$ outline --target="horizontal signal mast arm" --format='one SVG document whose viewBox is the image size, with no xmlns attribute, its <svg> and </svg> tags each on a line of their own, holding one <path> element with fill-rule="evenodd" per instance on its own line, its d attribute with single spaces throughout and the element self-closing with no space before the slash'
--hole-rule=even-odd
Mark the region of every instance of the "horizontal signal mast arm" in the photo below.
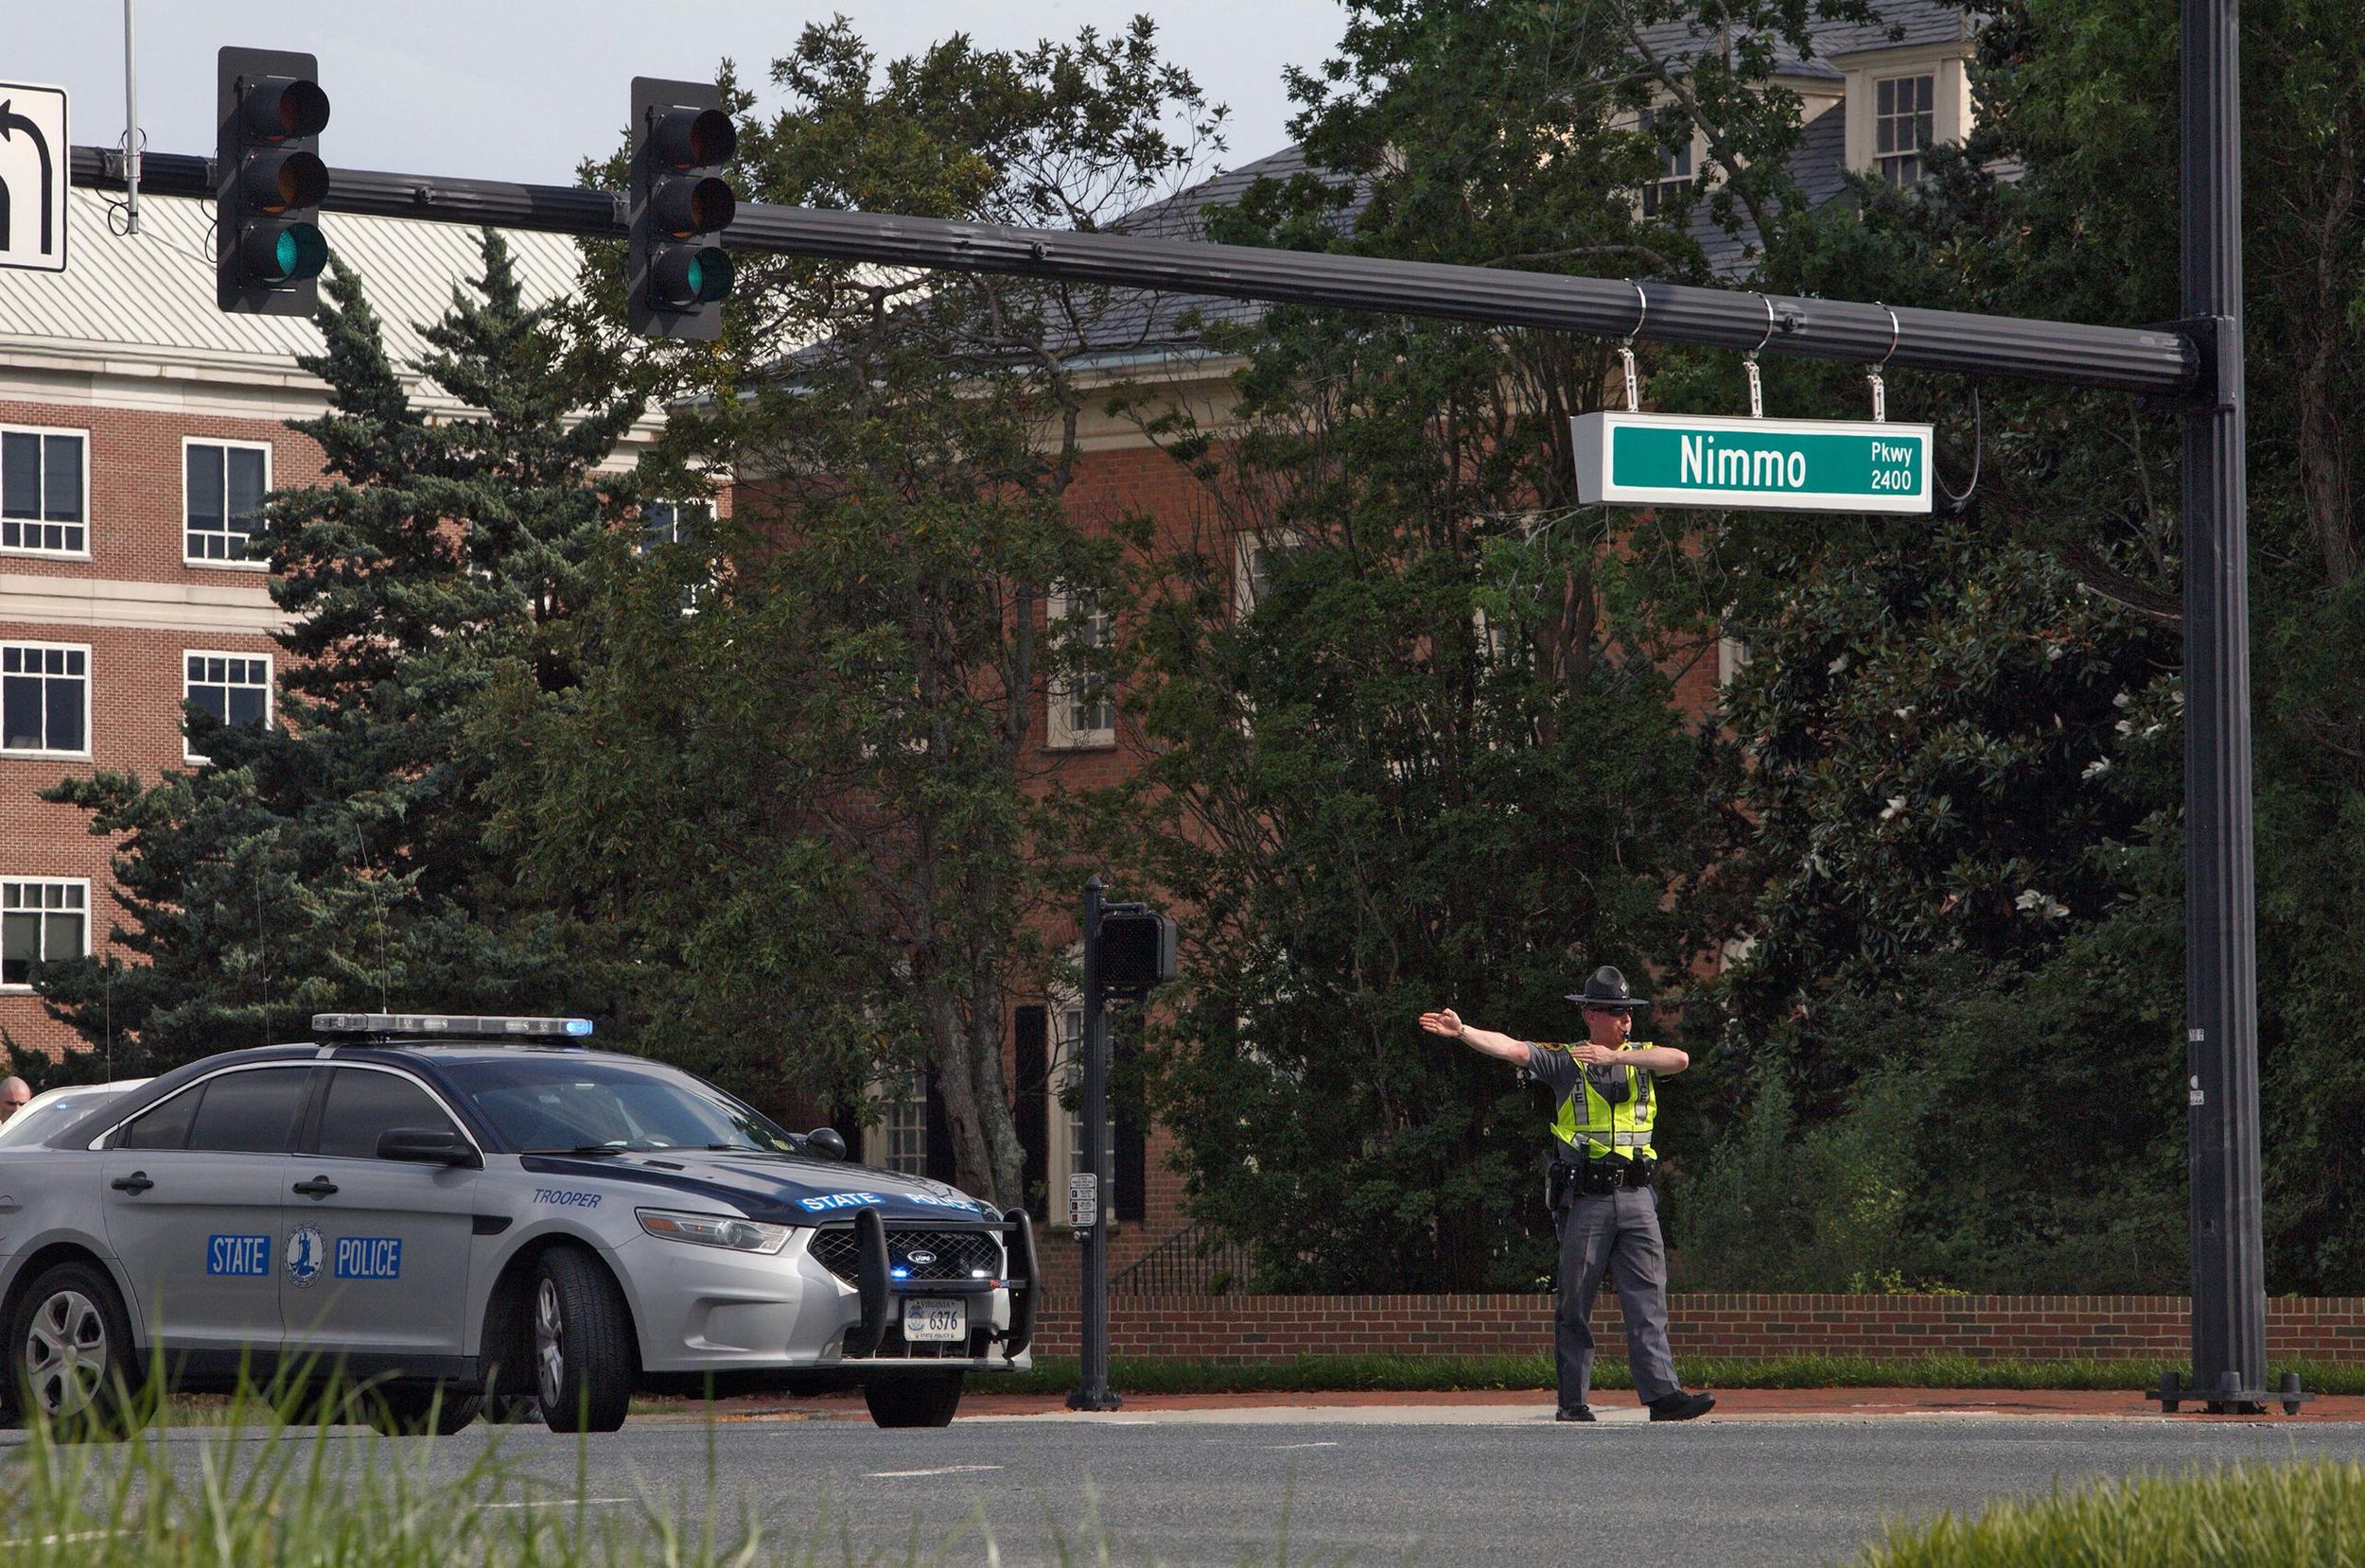
<svg viewBox="0 0 2365 1568">
<path fill-rule="evenodd" d="M 2178 327 L 2122 328 L 1621 280 L 1142 237 L 1112 233 L 1079 233 L 749 202 L 719 238 L 726 249 L 944 270 L 1047 277 L 1086 284 L 1363 310 L 1715 346 L 1779 355 L 2041 381 L 2158 395 L 2187 394 L 2203 370 L 2203 349 Z M 624 239 L 628 226 L 618 196 L 597 190 L 335 168 L 324 210 Z M 141 186 L 157 194 L 212 197 L 210 159 L 151 152 L 141 157 Z M 71 177 L 78 185 L 121 188 L 121 155 L 111 148 L 75 148 Z"/>
</svg>

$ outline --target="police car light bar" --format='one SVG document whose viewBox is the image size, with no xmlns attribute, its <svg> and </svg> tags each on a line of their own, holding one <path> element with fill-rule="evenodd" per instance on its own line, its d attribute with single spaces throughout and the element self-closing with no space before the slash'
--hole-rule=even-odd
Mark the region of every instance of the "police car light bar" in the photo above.
<svg viewBox="0 0 2365 1568">
<path fill-rule="evenodd" d="M 312 1029 L 318 1035 L 357 1035 L 469 1038 L 499 1037 L 547 1038 L 582 1038 L 593 1035 L 593 1020 L 578 1018 L 324 1013 L 312 1016 Z"/>
</svg>

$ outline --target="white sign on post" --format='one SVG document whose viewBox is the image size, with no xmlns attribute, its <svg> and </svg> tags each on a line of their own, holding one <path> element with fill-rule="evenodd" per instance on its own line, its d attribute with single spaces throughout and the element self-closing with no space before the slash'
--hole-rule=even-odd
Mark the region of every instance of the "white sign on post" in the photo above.
<svg viewBox="0 0 2365 1568">
<path fill-rule="evenodd" d="M 0 82 L 0 268 L 61 271 L 66 269 L 70 162 L 67 93 L 61 86 Z"/>
<path fill-rule="evenodd" d="M 1071 1174 L 1069 1185 L 1070 1225 L 1077 1228 L 1089 1228 L 1097 1223 L 1099 1204 L 1097 1176 L 1091 1173 L 1079 1172 Z"/>
</svg>

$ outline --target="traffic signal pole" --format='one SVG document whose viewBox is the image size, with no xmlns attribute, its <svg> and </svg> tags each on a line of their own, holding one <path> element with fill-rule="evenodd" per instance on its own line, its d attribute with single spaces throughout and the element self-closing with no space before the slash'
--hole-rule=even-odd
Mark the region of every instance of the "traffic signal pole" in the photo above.
<svg viewBox="0 0 2365 1568">
<path fill-rule="evenodd" d="M 2266 1389 L 2249 695 L 2237 0 L 2182 0 L 2182 322 L 2151 328 L 2119 328 L 1641 282 L 1536 274 L 1492 269 L 746 203 L 719 239 L 729 250 L 1056 279 L 1083 284 L 1393 313 L 2054 383 L 2152 395 L 2184 409 L 2187 1041 L 2191 1197 L 2193 1383 L 2163 1382 L 2163 1404 L 2194 1399 L 2220 1410 L 2256 1411 L 2271 1399 L 2297 1409 L 2297 1383 Z M 333 169 L 323 210 L 624 239 L 629 230 L 623 196 L 600 190 Z M 214 197 L 214 166 L 202 157 L 148 153 L 138 161 L 147 194 Z M 1087 934 L 1088 1121 L 1105 1125 L 1106 1039 L 1095 948 Z M 1097 1353 L 1088 1327 L 1084 1398 L 1105 1385 L 1105 1253 L 1100 1271 L 1086 1267 L 1088 1315 L 1104 1325 Z M 121 190 L 126 160 L 115 148 L 75 148 L 73 183 Z M 1107 1184 L 1105 1141 L 1095 1135 L 1089 1158 Z M 1103 1224 L 1085 1246 L 1106 1246 Z"/>
<path fill-rule="evenodd" d="M 1108 1260 L 1110 1223 L 1113 1216 L 1111 1124 L 1108 1101 L 1109 1046 L 1102 947 L 1105 886 L 1095 874 L 1083 886 L 1079 915 L 1082 948 L 1082 1131 L 1085 1141 L 1085 1171 L 1093 1176 L 1094 1223 L 1082 1228 L 1080 1384 L 1065 1402 L 1070 1409 L 1104 1412 L 1121 1407 L 1122 1402 L 1109 1387 Z"/>
</svg>

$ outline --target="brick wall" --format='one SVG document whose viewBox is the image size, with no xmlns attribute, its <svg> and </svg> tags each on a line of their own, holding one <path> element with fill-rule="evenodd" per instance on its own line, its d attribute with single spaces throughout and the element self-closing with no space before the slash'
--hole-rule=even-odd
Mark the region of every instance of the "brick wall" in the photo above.
<svg viewBox="0 0 2365 1568">
<path fill-rule="evenodd" d="M 1683 1293 L 1670 1297 L 1670 1338 L 1678 1356 L 1755 1357 L 1824 1354 L 1901 1359 L 1946 1353 L 1978 1359 L 2097 1359 L 2181 1364 L 2190 1358 L 2188 1301 L 2178 1297 L 1976 1297 L 1760 1295 Z M 1114 1300 L 1110 1319 L 1112 1353 L 1171 1355 L 1214 1361 L 1278 1360 L 1304 1354 L 1543 1355 L 1551 1351 L 1551 1297 L 1542 1295 L 1177 1298 Z M 2365 1298 L 2271 1299 L 2268 1305 L 2268 1341 L 2274 1357 L 2365 1364 Z M 1072 1296 L 1047 1298 L 1036 1346 L 1045 1354 L 1074 1355 L 1078 1346 L 1077 1304 Z M 1594 1321 L 1604 1353 L 1622 1354 L 1622 1320 L 1606 1292 Z"/>
</svg>

